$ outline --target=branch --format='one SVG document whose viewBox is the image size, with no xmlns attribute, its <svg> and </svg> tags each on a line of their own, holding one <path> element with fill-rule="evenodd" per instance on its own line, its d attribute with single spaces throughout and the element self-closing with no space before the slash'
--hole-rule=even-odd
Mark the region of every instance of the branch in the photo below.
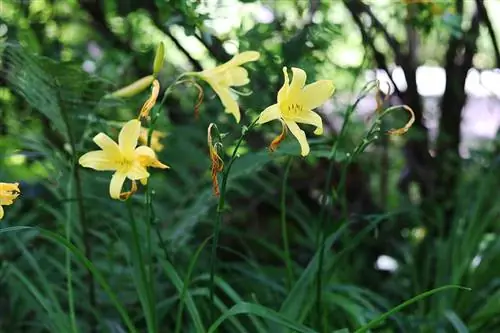
<svg viewBox="0 0 500 333">
<path fill-rule="evenodd" d="M 497 68 L 500 68 L 500 49 L 498 44 L 498 40 L 490 19 L 483 1 L 481 0 L 476 0 L 476 2 L 478 13 L 481 18 L 481 19 L 486 26 L 492 42 L 495 53 L 496 65 Z"/>
<path fill-rule="evenodd" d="M 193 67 L 196 71 L 201 71 L 204 69 L 203 68 L 199 62 L 191 56 L 191 55 L 180 43 L 172 34 L 168 28 L 169 27 L 165 27 L 165 29 L 162 29 L 165 34 L 169 37 L 176 46 L 187 58 Z"/>
<path fill-rule="evenodd" d="M 225 50 L 222 45 L 222 41 L 215 36 L 214 35 L 210 35 L 211 42 L 207 42 L 204 38 L 197 34 L 195 34 L 195 36 L 205 47 L 210 52 L 214 59 L 221 63 L 225 62 L 231 59 L 231 55 L 228 54 Z"/>
<path fill-rule="evenodd" d="M 375 46 L 374 40 L 367 32 L 360 18 L 360 17 L 356 11 L 356 7 L 352 5 L 352 1 L 346 1 L 345 4 L 350 12 L 353 19 L 355 23 L 358 27 L 362 35 L 363 41 L 370 46 L 371 50 L 372 50 L 375 61 L 378 67 L 385 71 L 394 87 L 396 94 L 401 98 L 401 93 L 392 77 L 392 74 L 388 67 L 386 58 Z"/>
<path fill-rule="evenodd" d="M 401 59 L 403 55 L 400 50 L 401 50 L 401 46 L 399 42 L 391 35 L 389 33 L 384 26 L 373 13 L 368 5 L 366 5 L 363 1 L 359 0 L 344 0 L 345 5 L 349 7 L 350 5 L 356 12 L 356 8 L 359 13 L 365 13 L 369 16 L 374 28 L 375 28 L 382 33 L 388 45 L 390 46 L 396 57 L 396 59 Z"/>
</svg>

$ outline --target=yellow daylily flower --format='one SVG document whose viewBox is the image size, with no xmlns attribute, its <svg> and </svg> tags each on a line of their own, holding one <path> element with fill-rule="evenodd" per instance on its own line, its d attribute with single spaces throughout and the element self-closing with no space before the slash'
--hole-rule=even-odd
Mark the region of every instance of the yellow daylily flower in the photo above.
<svg viewBox="0 0 500 333">
<path fill-rule="evenodd" d="M 160 143 L 161 139 L 165 138 L 167 134 L 163 132 L 157 130 L 153 130 L 151 138 L 150 146 L 155 152 L 159 152 L 163 150 L 164 146 L 161 142 Z M 147 145 L 148 133 L 148 129 L 143 127 L 141 127 L 140 136 L 139 135 L 139 140 L 142 144 Z"/>
<path fill-rule="evenodd" d="M 2 219 L 4 215 L 4 210 L 2 206 L 5 206 L 13 204 L 14 200 L 20 195 L 19 184 L 20 183 L 1 183 L 0 181 L 0 219 Z"/>
<path fill-rule="evenodd" d="M 304 131 L 299 128 L 298 123 L 310 124 L 316 127 L 314 133 L 320 136 L 323 132 L 323 126 L 321 117 L 312 110 L 322 105 L 331 97 L 335 90 L 334 83 L 330 80 L 320 80 L 305 86 L 306 78 L 306 73 L 301 69 L 292 67 L 293 78 L 290 84 L 287 69 L 285 66 L 283 69 L 284 77 L 284 83 L 277 95 L 277 103 L 270 106 L 261 112 L 257 123 L 261 124 L 278 119 L 286 126 L 299 142 L 301 149 L 301 155 L 305 156 L 309 154 L 310 148 Z"/>
<path fill-rule="evenodd" d="M 249 81 L 247 70 L 240 66 L 246 63 L 255 61 L 259 59 L 261 53 L 254 51 L 248 51 L 235 55 L 232 59 L 225 63 L 214 68 L 206 70 L 195 74 L 207 82 L 217 94 L 225 108 L 225 112 L 233 115 L 238 123 L 241 117 L 238 104 L 231 94 L 230 87 L 236 87 L 246 85 Z"/>
<path fill-rule="evenodd" d="M 141 124 L 139 120 L 134 119 L 127 122 L 120 131 L 117 143 L 104 133 L 99 133 L 92 139 L 102 150 L 88 152 L 79 158 L 79 164 L 85 167 L 100 171 L 115 171 L 112 177 L 109 189 L 110 196 L 114 199 L 120 199 L 122 188 L 126 178 L 130 179 L 134 188 L 135 180 L 140 180 L 143 184 L 147 182 L 147 179 L 150 175 L 146 167 L 152 167 L 166 169 L 168 166 L 159 162 L 152 148 L 145 146 L 140 146 L 136 148 L 141 130 Z"/>
</svg>

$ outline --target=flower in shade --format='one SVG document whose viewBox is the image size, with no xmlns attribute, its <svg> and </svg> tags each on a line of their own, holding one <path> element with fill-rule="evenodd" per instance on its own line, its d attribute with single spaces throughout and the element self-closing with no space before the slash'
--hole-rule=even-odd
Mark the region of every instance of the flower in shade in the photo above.
<svg viewBox="0 0 500 333">
<path fill-rule="evenodd" d="M 20 183 L 1 183 L 0 181 L 0 219 L 2 219 L 4 215 L 4 210 L 2 206 L 7 206 L 13 204 L 14 200 L 20 195 L 19 184 Z"/>
<path fill-rule="evenodd" d="M 312 110 L 324 104 L 332 95 L 335 89 L 333 82 L 330 80 L 320 80 L 305 86 L 306 78 L 306 74 L 302 69 L 296 68 L 292 68 L 293 77 L 290 84 L 286 66 L 283 68 L 284 78 L 284 83 L 277 95 L 277 103 L 270 106 L 261 113 L 256 123 L 261 124 L 274 120 L 280 120 L 296 138 L 300 144 L 302 157 L 308 155 L 310 148 L 304 131 L 299 128 L 298 123 L 309 124 L 316 127 L 314 133 L 320 136 L 323 132 L 323 126 L 321 117 Z M 275 146 L 280 142 L 285 134 L 285 129 L 283 129 L 282 134 L 272 142 L 276 142 L 272 150 L 276 148 Z"/>
<path fill-rule="evenodd" d="M 136 147 L 139 139 L 141 128 L 140 120 L 134 119 L 129 121 L 124 125 L 119 134 L 118 143 L 114 141 L 104 133 L 99 133 L 92 139 L 102 150 L 88 152 L 79 158 L 79 164 L 85 167 L 100 171 L 114 171 L 111 181 L 109 189 L 110 196 L 114 199 L 125 198 L 129 196 L 122 193 L 122 188 L 124 183 L 127 178 L 132 181 L 132 188 L 135 189 L 135 180 L 140 180 L 142 184 L 147 184 L 147 179 L 150 175 L 146 167 L 152 167 L 166 169 L 167 165 L 161 163 L 157 158 L 155 153 L 150 147 L 144 146 Z"/>
<path fill-rule="evenodd" d="M 235 55 L 232 59 L 225 63 L 214 68 L 203 71 L 195 74 L 207 82 L 217 94 L 225 108 L 225 112 L 233 115 L 238 123 L 241 117 L 239 107 L 237 102 L 231 94 L 231 87 L 237 87 L 245 85 L 249 82 L 248 73 L 246 69 L 240 66 L 246 63 L 258 60 L 260 56 L 259 52 L 253 51 L 248 51 Z"/>
<path fill-rule="evenodd" d="M 166 137 L 167 134 L 163 132 L 157 130 L 153 130 L 151 135 L 151 139 L 150 146 L 155 152 L 159 152 L 163 150 L 164 146 L 161 142 L 162 139 Z M 148 131 L 150 131 L 146 128 L 142 127 L 140 132 L 139 141 L 141 143 L 145 145 L 147 145 L 148 137 Z"/>
</svg>

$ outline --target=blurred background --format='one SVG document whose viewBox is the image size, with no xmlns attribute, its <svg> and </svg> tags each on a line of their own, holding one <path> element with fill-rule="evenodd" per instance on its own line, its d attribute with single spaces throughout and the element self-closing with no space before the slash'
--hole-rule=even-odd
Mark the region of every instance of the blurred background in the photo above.
<svg viewBox="0 0 500 333">
<path fill-rule="evenodd" d="M 173 279 L 162 270 L 161 262 L 167 257 L 183 280 L 198 248 L 212 232 L 217 200 L 212 192 L 206 130 L 213 121 L 224 134 L 224 150 L 230 155 L 244 123 L 248 125 L 259 112 L 276 101 L 276 93 L 283 83 L 282 66 L 303 68 L 308 74 L 308 83 L 320 79 L 332 79 L 337 89 L 331 100 L 317 110 L 324 120 L 325 136 L 315 137 L 308 128 L 312 154 L 301 159 L 297 142 L 288 137 L 275 154 L 269 154 L 266 147 L 280 131 L 279 122 L 262 125 L 247 136 L 230 176 L 218 255 L 218 314 L 243 301 L 261 304 L 321 332 L 357 328 L 404 301 L 433 288 L 456 283 L 473 291 L 448 291 L 429 297 L 387 318 L 375 332 L 500 332 L 500 207 L 498 203 L 500 142 L 497 134 L 500 122 L 499 0 L 287 0 L 265 1 L 243 0 L 0 0 L 0 182 L 21 182 L 22 196 L 7 211 L 1 226 L 37 226 L 65 235 L 71 225 L 71 241 L 91 260 L 113 288 L 140 332 L 147 331 L 130 267 L 128 214 L 123 204 L 108 197 L 109 173 L 75 169 L 75 160 L 83 153 L 97 148 L 90 139 L 101 130 L 116 139 L 122 123 L 136 116 L 149 91 L 128 99 L 110 100 L 102 96 L 149 74 L 158 43 L 165 42 L 165 64 L 158 78 L 163 90 L 182 72 L 209 69 L 228 60 L 236 53 L 254 49 L 262 53 L 259 61 L 247 65 L 251 82 L 243 88 L 252 94 L 238 97 L 243 119 L 239 125 L 224 112 L 217 96 L 206 83 L 198 118 L 194 113 L 199 91 L 188 85 L 178 86 L 163 104 L 157 129 L 165 134 L 157 156 L 172 169 L 151 172 L 158 237 L 154 235 L 158 269 L 156 276 L 156 312 L 161 332 L 172 332 L 178 320 L 179 292 Z M 66 251 L 33 231 L 0 234 L 0 332 L 68 332 Z M 127 332 L 110 299 L 83 265 L 76 262 L 71 266 L 78 326 L 82 332 Z M 364 138 L 377 108 L 376 90 L 364 91 L 362 87 L 378 78 L 386 107 L 404 104 L 413 109 L 417 120 L 406 135 L 394 137 L 383 134 L 350 162 L 349 157 Z M 316 325 L 312 280 L 298 288 L 296 283 L 308 269 L 318 245 L 318 233 L 331 240 L 324 259 L 322 325 Z M 204 249 L 192 271 L 190 289 L 202 322 L 208 326 L 210 305 L 207 292 L 209 248 Z M 261 327 L 243 315 L 221 325 L 220 332 L 280 332 L 264 320 Z M 291 281 L 287 279 L 279 220 L 284 218 L 287 224 L 293 265 Z M 409 115 L 403 111 L 390 113 L 381 123 L 382 131 L 403 126 Z M 182 319 L 182 332 L 198 332 L 186 310 Z M 330 149 L 335 142 L 337 149 L 333 163 L 333 177 L 328 177 Z M 346 115 L 352 113 L 345 132 L 340 134 Z M 144 196 L 139 191 L 134 202 L 139 206 Z"/>
</svg>

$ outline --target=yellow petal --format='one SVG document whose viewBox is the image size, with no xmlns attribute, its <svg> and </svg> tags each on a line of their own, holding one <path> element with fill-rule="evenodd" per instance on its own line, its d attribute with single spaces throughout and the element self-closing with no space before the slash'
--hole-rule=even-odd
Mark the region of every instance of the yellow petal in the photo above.
<svg viewBox="0 0 500 333">
<path fill-rule="evenodd" d="M 80 157 L 79 164 L 87 168 L 91 168 L 95 170 L 102 171 L 110 171 L 117 170 L 119 166 L 116 159 L 113 159 L 114 155 L 110 156 L 106 151 L 102 150 L 100 151 L 92 151 L 87 153 Z"/>
<path fill-rule="evenodd" d="M 140 120 L 134 119 L 127 122 L 123 127 L 120 132 L 119 137 L 119 144 L 120 150 L 125 157 L 132 159 L 134 154 L 135 146 L 136 148 L 138 140 L 140 133 L 141 125 Z"/>
<path fill-rule="evenodd" d="M 292 67 L 292 71 L 293 75 L 288 94 L 289 97 L 299 96 L 300 93 L 305 84 L 306 80 L 307 77 L 305 72 L 301 69 Z"/>
<path fill-rule="evenodd" d="M 0 200 L 0 206 L 7 205 L 9 205 L 13 204 L 14 200 L 17 196 L 13 196 L 15 197 L 1 197 Z"/>
<path fill-rule="evenodd" d="M 302 123 L 307 124 L 314 125 L 316 128 L 314 132 L 317 135 L 321 135 L 323 132 L 323 126 L 321 117 L 316 113 L 312 111 L 306 111 L 308 112 L 303 112 L 299 114 L 289 118 L 288 119 L 293 121 L 297 123 Z"/>
<path fill-rule="evenodd" d="M 115 172 L 112 177 L 111 179 L 109 191 L 111 198 L 115 199 L 119 199 L 120 195 L 124 182 L 126 178 L 126 174 L 122 172 Z"/>
<path fill-rule="evenodd" d="M 239 66 L 243 64 L 248 62 L 252 62 L 258 60 L 260 57 L 260 53 L 256 51 L 247 51 L 237 54 L 230 60 L 223 65 L 227 66 L 231 66 L 231 67 L 235 66 Z"/>
<path fill-rule="evenodd" d="M 121 153 L 119 147 L 116 142 L 111 139 L 110 137 L 103 133 L 98 133 L 93 139 L 94 142 L 104 151 L 111 157 L 119 159 L 121 155 Z"/>
<path fill-rule="evenodd" d="M 140 179 L 141 184 L 145 186 L 145 184 L 146 186 L 148 182 L 148 178 L 142 178 L 144 179 Z"/>
<path fill-rule="evenodd" d="M 287 67 L 283 67 L 284 81 L 283 85 L 278 92 L 277 99 L 278 104 L 287 99 L 288 94 L 289 90 L 289 79 L 287 69 Z"/>
<path fill-rule="evenodd" d="M 3 219 L 4 215 L 4 210 L 2 206 L 0 204 L 0 219 Z"/>
<path fill-rule="evenodd" d="M 223 87 L 219 85 L 215 84 L 213 84 L 209 82 L 211 85 L 213 89 L 219 97 L 221 101 L 225 108 L 225 112 L 228 113 L 232 114 L 235 118 L 237 123 L 239 123 L 241 117 L 238 104 L 233 97 L 227 87 Z"/>
<path fill-rule="evenodd" d="M 164 169 L 169 168 L 169 166 L 162 163 L 158 160 L 155 153 L 150 147 L 146 146 L 141 146 L 137 148 L 136 148 L 135 152 L 142 166 L 147 167 L 152 167 Z"/>
<path fill-rule="evenodd" d="M 261 113 L 257 122 L 257 124 L 263 124 L 276 119 L 279 119 L 281 115 L 280 110 L 278 104 L 275 104 L 268 107 L 263 111 Z"/>
<path fill-rule="evenodd" d="M 3 205 L 9 205 L 13 204 L 14 200 L 20 195 L 19 184 L 20 183 L 0 183 L 0 206 Z"/>
<path fill-rule="evenodd" d="M 241 86 L 245 85 L 249 83 L 248 72 L 245 68 L 241 67 L 235 67 L 227 70 L 226 74 L 228 77 L 229 85 L 232 86 Z"/>
<path fill-rule="evenodd" d="M 135 161 L 127 170 L 126 176 L 130 179 L 133 180 L 138 180 L 140 179 L 149 177 L 149 173 L 144 165 L 142 165 L 139 161 Z"/>
<path fill-rule="evenodd" d="M 304 107 L 310 110 L 314 109 L 324 104 L 333 94 L 335 90 L 335 86 L 331 80 L 320 80 L 315 82 L 304 87 L 301 93 L 301 99 L 303 102 Z"/>
<path fill-rule="evenodd" d="M 285 120 L 285 122 L 287 126 L 291 133 L 295 136 L 299 143 L 301 148 L 301 155 L 304 156 L 308 155 L 310 151 L 309 145 L 305 134 L 303 130 L 300 129 L 298 125 L 294 122 L 289 120 Z"/>
</svg>

